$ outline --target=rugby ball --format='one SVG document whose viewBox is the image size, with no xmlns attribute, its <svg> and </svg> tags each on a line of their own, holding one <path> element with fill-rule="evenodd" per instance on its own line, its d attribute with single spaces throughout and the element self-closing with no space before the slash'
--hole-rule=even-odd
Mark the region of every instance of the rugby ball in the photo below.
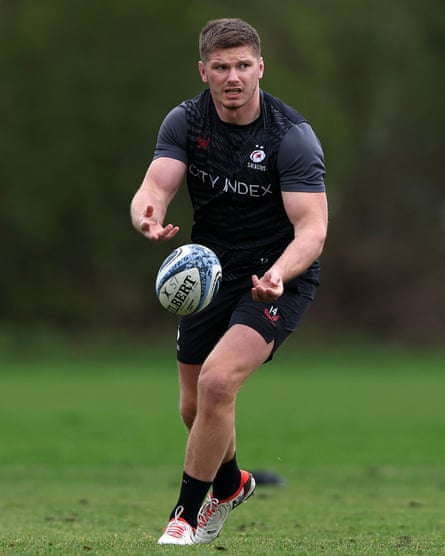
<svg viewBox="0 0 445 556">
<path fill-rule="evenodd" d="M 222 271 L 219 259 L 211 249 L 199 244 L 186 244 L 175 249 L 162 263 L 157 273 L 155 285 L 156 294 L 162 306 L 171 313 L 181 316 L 199 312 L 209 305 L 219 289 L 222 276 Z"/>
</svg>

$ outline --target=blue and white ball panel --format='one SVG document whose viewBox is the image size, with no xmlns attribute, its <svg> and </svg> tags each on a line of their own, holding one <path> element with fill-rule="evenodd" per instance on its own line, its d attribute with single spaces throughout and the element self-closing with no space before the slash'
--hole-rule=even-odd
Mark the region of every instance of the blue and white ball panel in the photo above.
<svg viewBox="0 0 445 556">
<path fill-rule="evenodd" d="M 188 315 L 204 309 L 212 300 L 219 289 L 222 275 L 220 262 L 214 252 L 207 247 L 197 244 L 187 244 L 176 249 L 164 260 L 158 272 L 155 287 L 157 296 L 162 306 L 172 313 L 179 315 Z"/>
</svg>

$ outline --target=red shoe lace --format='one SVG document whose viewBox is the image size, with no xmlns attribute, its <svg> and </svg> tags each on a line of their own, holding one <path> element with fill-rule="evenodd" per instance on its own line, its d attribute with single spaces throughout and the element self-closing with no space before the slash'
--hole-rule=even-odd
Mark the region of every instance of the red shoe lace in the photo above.
<svg viewBox="0 0 445 556">
<path fill-rule="evenodd" d="M 201 510 L 198 516 L 198 527 L 205 527 L 209 520 L 215 512 L 219 504 L 218 498 L 210 497 Z"/>
<path fill-rule="evenodd" d="M 185 530 L 185 525 L 187 525 L 186 521 L 180 517 L 183 512 L 184 508 L 180 506 L 176 508 L 176 509 L 174 518 L 170 520 L 169 524 L 167 525 L 166 532 L 169 535 L 178 538 L 182 537 Z"/>
</svg>

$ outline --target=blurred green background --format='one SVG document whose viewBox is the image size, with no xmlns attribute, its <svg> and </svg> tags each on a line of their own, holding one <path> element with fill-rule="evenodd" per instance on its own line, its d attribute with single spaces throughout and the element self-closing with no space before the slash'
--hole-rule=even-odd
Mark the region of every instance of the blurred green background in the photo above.
<svg viewBox="0 0 445 556">
<path fill-rule="evenodd" d="M 203 89 L 197 70 L 199 31 L 207 20 L 218 17 L 243 17 L 261 33 L 266 69 L 262 87 L 292 105 L 309 119 L 323 144 L 328 168 L 327 181 L 330 204 L 330 233 L 322 260 L 323 276 L 319 295 L 307 318 L 307 329 L 327 338 L 333 331 L 369 335 L 385 341 L 424 345 L 442 344 L 445 336 L 445 195 L 443 186 L 445 5 L 441 0 L 376 0 L 370 3 L 357 0 L 209 1 L 87 0 L 1 0 L 0 5 L 0 234 L 2 242 L 0 272 L 0 323 L 4 331 L 44 327 L 75 332 L 121 331 L 130 336 L 171 325 L 172 318 L 160 309 L 153 292 L 153 277 L 161 261 L 174 246 L 188 241 L 190 208 L 184 187 L 172 206 L 167 220 L 183 226 L 174 242 L 153 246 L 130 227 L 129 204 L 149 165 L 162 117 L 175 105 Z"/>
</svg>

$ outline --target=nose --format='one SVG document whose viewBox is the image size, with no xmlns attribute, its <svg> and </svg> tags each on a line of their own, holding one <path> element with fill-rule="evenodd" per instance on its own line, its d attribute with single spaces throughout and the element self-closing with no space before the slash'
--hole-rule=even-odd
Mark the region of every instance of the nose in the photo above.
<svg viewBox="0 0 445 556">
<path fill-rule="evenodd" d="M 228 81 L 231 82 L 238 82 L 239 80 L 238 76 L 237 69 L 236 67 L 232 67 L 230 70 L 228 77 Z"/>
</svg>

